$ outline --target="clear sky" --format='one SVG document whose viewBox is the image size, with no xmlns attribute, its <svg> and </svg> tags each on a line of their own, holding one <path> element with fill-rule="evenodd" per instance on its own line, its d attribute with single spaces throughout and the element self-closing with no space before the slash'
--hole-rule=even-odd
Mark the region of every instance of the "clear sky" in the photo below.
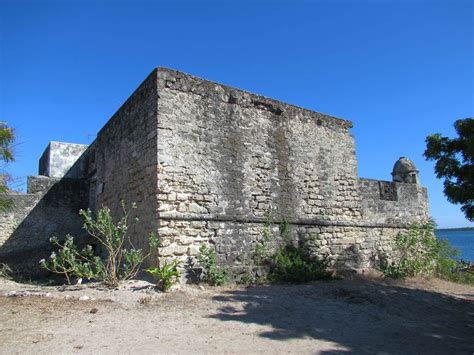
<svg viewBox="0 0 474 355">
<path fill-rule="evenodd" d="M 432 214 L 441 227 L 474 226 L 465 219 L 457 206 L 448 203 L 442 193 L 442 182 L 434 177 L 433 163 L 424 161 L 425 136 L 437 132 L 452 136 L 454 132 L 452 125 L 455 120 L 473 116 L 473 34 L 474 0 L 437 0 L 267 1 L 131 1 L 44 1 L 0 0 L 0 119 L 15 127 L 19 143 L 16 148 L 17 161 L 8 170 L 17 179 L 16 188 L 24 188 L 26 175 L 36 175 L 39 157 L 50 140 L 90 144 L 97 132 L 155 66 L 166 66 L 198 76 L 353 121 L 359 176 L 388 180 L 394 163 L 401 155 L 411 158 L 419 168 L 422 184 L 428 188 Z"/>
</svg>

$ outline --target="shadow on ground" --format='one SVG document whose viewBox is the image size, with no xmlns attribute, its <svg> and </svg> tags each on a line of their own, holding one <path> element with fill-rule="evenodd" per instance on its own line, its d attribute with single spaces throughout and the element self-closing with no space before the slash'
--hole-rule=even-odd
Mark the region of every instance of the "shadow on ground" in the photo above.
<svg viewBox="0 0 474 355">
<path fill-rule="evenodd" d="M 280 341 L 303 338 L 335 342 L 352 353 L 450 353 L 474 353 L 474 301 L 465 299 L 461 299 L 430 291 L 410 289 L 378 282 L 364 280 L 320 282 L 299 286 L 261 286 L 244 289 L 226 291 L 213 299 L 226 304 L 210 317 L 220 320 L 270 326 L 274 329 L 261 333 L 258 336 Z M 341 350 L 322 352 L 326 353 L 347 352 Z M 244 304 L 243 309 L 238 306 Z"/>
</svg>

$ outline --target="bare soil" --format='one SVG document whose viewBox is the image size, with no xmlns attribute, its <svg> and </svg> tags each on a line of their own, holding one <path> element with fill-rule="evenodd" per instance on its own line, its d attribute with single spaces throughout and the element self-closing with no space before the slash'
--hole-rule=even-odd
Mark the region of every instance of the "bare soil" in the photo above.
<svg viewBox="0 0 474 355">
<path fill-rule="evenodd" d="M 456 284 L 434 279 L 429 281 L 418 279 L 405 282 L 391 282 L 373 277 L 360 277 L 351 279 L 296 285 L 242 287 L 232 286 L 217 288 L 190 286 L 181 286 L 166 294 L 153 290 L 152 285 L 143 281 L 128 282 L 116 290 L 108 290 L 97 285 L 58 287 L 34 286 L 0 279 L 0 353 L 88 353 L 240 353 L 315 353 L 319 354 L 350 353 L 408 354 L 413 353 L 439 354 L 474 353 L 474 287 Z"/>
</svg>

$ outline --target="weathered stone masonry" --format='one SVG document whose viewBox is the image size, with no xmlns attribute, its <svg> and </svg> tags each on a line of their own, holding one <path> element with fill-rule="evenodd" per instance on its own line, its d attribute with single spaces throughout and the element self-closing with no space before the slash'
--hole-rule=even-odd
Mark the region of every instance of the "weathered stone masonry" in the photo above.
<svg viewBox="0 0 474 355">
<path fill-rule="evenodd" d="M 380 253 L 390 253 L 393 237 L 412 223 L 429 218 L 426 190 L 416 182 L 393 182 L 359 179 L 357 173 L 354 139 L 350 133 L 351 122 L 307 110 L 163 68 L 157 68 L 142 84 L 99 133 L 95 141 L 78 160 L 83 168 L 73 167 L 74 176 L 88 185 L 88 206 L 96 208 L 106 204 L 117 215 L 120 211 L 120 200 L 138 203 L 136 212 L 141 221 L 132 228 L 133 242 L 144 247 L 147 234 L 156 231 L 162 242 L 158 257 L 188 259 L 195 256 L 201 243 L 214 243 L 221 259 L 232 266 L 237 275 L 252 266 L 251 257 L 256 244 L 260 242 L 265 222 L 272 221 L 276 232 L 278 223 L 289 221 L 294 235 L 304 239 L 310 249 L 329 254 L 337 267 L 359 270 L 374 266 Z M 0 230 L 4 237 L 9 232 Z"/>
</svg>

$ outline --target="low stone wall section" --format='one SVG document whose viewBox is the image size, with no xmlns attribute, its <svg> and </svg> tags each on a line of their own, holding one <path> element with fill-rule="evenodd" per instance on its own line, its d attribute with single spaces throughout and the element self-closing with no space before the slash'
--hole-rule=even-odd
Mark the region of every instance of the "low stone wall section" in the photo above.
<svg viewBox="0 0 474 355">
<path fill-rule="evenodd" d="M 270 252 L 283 242 L 280 232 L 280 224 L 275 223 L 224 221 L 209 221 L 161 220 L 159 230 L 162 246 L 159 250 L 160 259 L 165 260 L 178 258 L 183 261 L 190 274 L 194 273 L 195 259 L 202 244 L 215 247 L 220 262 L 231 269 L 234 279 L 239 280 L 245 273 L 259 274 L 261 267 L 255 260 L 255 251 L 258 244 L 264 243 Z M 341 270 L 350 270 L 358 272 L 378 266 L 382 257 L 391 254 L 394 237 L 399 233 L 407 232 L 404 228 L 380 226 L 368 226 L 297 224 L 290 224 L 288 226 L 291 237 L 294 243 L 302 242 L 312 255 L 326 256 L 330 259 L 332 267 Z M 272 235 L 268 243 L 263 242 L 265 233 Z"/>
<path fill-rule="evenodd" d="M 407 225 L 430 219 L 427 189 L 418 184 L 412 183 L 403 183 L 366 179 L 360 178 L 358 182 L 359 193 L 361 197 L 360 202 L 364 221 L 368 223 Z"/>
<path fill-rule="evenodd" d="M 17 273 L 25 277 L 33 277 L 43 274 L 38 264 L 40 259 L 49 257 L 51 251 L 50 238 L 54 236 L 63 237 L 67 234 L 73 235 L 80 244 L 88 240 L 87 235 L 83 229 L 83 221 L 78 210 L 88 208 L 88 191 L 86 181 L 81 179 L 51 179 L 43 177 L 38 177 L 30 180 L 31 185 L 28 189 L 37 193 L 25 194 L 10 194 L 15 206 L 12 211 L 0 214 L 0 263 L 5 263 Z"/>
</svg>

